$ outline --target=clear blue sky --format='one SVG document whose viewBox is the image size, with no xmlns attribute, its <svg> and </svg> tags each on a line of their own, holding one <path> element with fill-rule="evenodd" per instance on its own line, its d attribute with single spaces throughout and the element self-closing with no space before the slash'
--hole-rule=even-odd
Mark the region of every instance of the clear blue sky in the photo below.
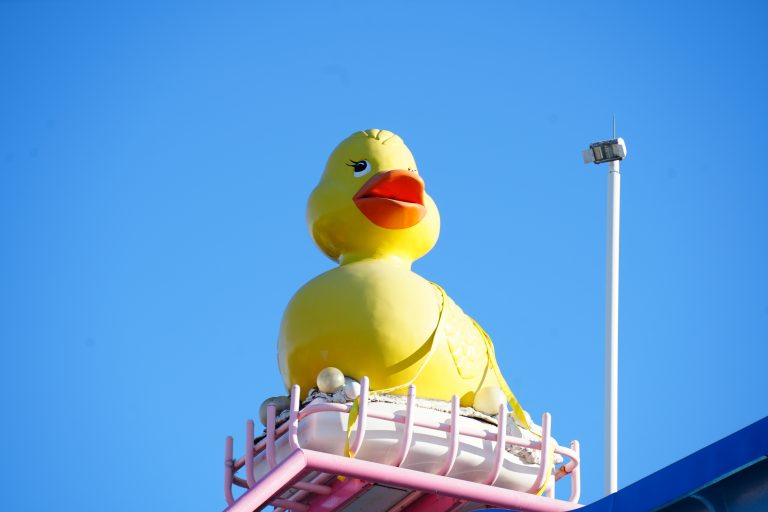
<svg viewBox="0 0 768 512">
<path fill-rule="evenodd" d="M 559 441 L 582 440 L 585 503 L 602 493 L 604 269 L 606 168 L 582 165 L 580 151 L 594 140 L 609 137 L 612 112 L 631 153 L 622 167 L 620 485 L 626 485 L 768 414 L 765 377 L 768 346 L 768 170 L 764 153 L 768 122 L 768 14 L 762 2 L 576 2 L 378 3 L 204 3 L 0 1 L 0 374 L 2 478 L 0 505 L 6 510 L 220 510 L 223 438 L 234 433 L 239 452 L 246 418 L 255 416 L 262 398 L 282 391 L 276 363 L 276 336 L 283 307 L 298 287 L 333 265 L 312 244 L 304 223 L 305 201 L 334 145 L 354 130 L 375 127 L 397 131 L 410 146 L 443 217 L 442 239 L 414 270 L 438 283 L 491 334 L 508 381 L 534 418 L 550 410 Z"/>
</svg>

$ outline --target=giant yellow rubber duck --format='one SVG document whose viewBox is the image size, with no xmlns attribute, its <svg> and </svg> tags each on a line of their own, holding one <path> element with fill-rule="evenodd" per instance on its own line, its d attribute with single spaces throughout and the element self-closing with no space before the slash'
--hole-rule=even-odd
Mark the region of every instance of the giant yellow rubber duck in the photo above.
<svg viewBox="0 0 768 512">
<path fill-rule="evenodd" d="M 310 196 L 307 212 L 307 220 L 313 239 L 322 251 L 341 265 L 309 281 L 294 296 L 286 308 L 278 340 L 279 366 L 286 388 L 298 383 L 304 391 L 313 387 L 318 373 L 326 367 L 337 367 L 344 375 L 357 379 L 368 375 L 371 389 L 404 395 L 409 384 L 414 383 L 419 397 L 449 400 L 457 394 L 463 407 L 476 404 L 476 394 L 497 389 L 512 405 L 513 416 L 520 425 L 529 425 L 498 369 L 490 340 L 485 332 L 452 301 L 441 288 L 411 271 L 411 264 L 434 247 L 439 235 L 440 217 L 434 201 L 425 192 L 424 184 L 411 152 L 400 137 L 386 130 L 371 129 L 355 133 L 340 143 L 331 154 L 319 183 Z"/>
</svg>

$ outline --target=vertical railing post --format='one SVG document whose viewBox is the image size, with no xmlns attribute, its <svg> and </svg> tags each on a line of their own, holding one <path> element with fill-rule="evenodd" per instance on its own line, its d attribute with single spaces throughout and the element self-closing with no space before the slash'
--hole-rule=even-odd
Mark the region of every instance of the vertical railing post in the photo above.
<svg viewBox="0 0 768 512">
<path fill-rule="evenodd" d="M 249 488 L 253 488 L 256 482 L 254 475 L 254 452 L 253 448 L 254 438 L 254 421 L 250 418 L 246 423 L 245 456 L 245 466 L 247 483 Z"/>
<path fill-rule="evenodd" d="M 291 389 L 290 406 L 290 412 L 288 432 L 289 436 L 289 441 L 291 448 L 295 450 L 299 448 L 298 433 L 298 429 L 300 398 L 300 385 L 294 384 Z"/>
<path fill-rule="evenodd" d="M 266 416 L 267 416 L 266 435 L 266 458 L 268 466 L 271 469 L 276 466 L 275 450 L 275 428 L 276 408 L 275 404 L 271 403 L 267 405 Z"/>
<path fill-rule="evenodd" d="M 497 440 L 494 455 L 494 462 L 488 478 L 486 479 L 485 484 L 489 485 L 493 485 L 497 479 L 499 475 L 506 451 L 506 435 L 507 417 L 506 402 L 499 405 L 497 434 L 496 439 Z"/>
<path fill-rule="evenodd" d="M 397 458 L 392 464 L 396 466 L 401 466 L 405 460 L 409 452 L 412 440 L 413 426 L 413 413 L 415 405 L 415 399 L 416 389 L 414 385 L 409 385 L 405 411 L 403 437 L 400 446 L 400 451 Z"/>
<path fill-rule="evenodd" d="M 232 492 L 233 473 L 234 469 L 233 450 L 233 439 L 231 436 L 227 436 L 225 440 L 224 474 L 224 491 L 225 499 L 229 506 L 235 502 Z"/>
<path fill-rule="evenodd" d="M 550 469 L 548 464 L 551 439 L 551 415 L 548 413 L 544 413 L 542 420 L 542 432 L 540 446 L 540 463 L 536 478 L 528 493 L 538 493 L 542 488 L 546 479 L 546 472 Z"/>
<path fill-rule="evenodd" d="M 460 403 L 457 395 L 453 395 L 451 402 L 451 414 L 449 438 L 449 447 L 444 464 L 437 474 L 446 475 L 450 472 L 455 462 L 458 453 L 459 439 L 459 431 L 458 420 L 460 409 Z"/>
<path fill-rule="evenodd" d="M 571 472 L 571 486 L 572 492 L 569 501 L 577 503 L 580 498 L 580 466 L 581 468 L 580 446 L 578 441 L 571 441 L 571 448 L 576 454 L 578 462 Z"/>
<path fill-rule="evenodd" d="M 357 422 L 357 432 L 350 446 L 350 450 L 352 454 L 357 454 L 362 446 L 365 434 L 367 422 L 367 413 L 369 393 L 369 380 L 367 376 L 361 378 L 361 389 L 359 397 L 359 406 Z"/>
</svg>

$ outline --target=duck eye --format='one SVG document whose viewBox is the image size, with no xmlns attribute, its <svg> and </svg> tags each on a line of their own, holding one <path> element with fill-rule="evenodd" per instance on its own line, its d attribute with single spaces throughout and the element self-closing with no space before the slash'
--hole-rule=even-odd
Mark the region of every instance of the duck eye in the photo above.
<svg viewBox="0 0 768 512">
<path fill-rule="evenodd" d="M 355 177 L 360 177 L 368 173 L 371 168 L 371 164 L 367 160 L 357 161 L 350 160 L 350 163 L 347 164 L 348 166 L 353 167 L 353 173 Z"/>
</svg>

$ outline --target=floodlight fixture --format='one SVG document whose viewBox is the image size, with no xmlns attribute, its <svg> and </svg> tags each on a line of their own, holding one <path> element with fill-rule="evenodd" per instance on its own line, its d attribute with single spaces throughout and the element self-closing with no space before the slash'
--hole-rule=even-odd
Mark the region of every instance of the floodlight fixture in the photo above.
<svg viewBox="0 0 768 512">
<path fill-rule="evenodd" d="M 616 138 L 597 142 L 590 144 L 589 149 L 582 151 L 583 160 L 585 164 L 591 163 L 600 164 L 605 162 L 618 161 L 623 160 L 627 155 L 627 151 L 625 143 L 622 138 Z"/>
</svg>

